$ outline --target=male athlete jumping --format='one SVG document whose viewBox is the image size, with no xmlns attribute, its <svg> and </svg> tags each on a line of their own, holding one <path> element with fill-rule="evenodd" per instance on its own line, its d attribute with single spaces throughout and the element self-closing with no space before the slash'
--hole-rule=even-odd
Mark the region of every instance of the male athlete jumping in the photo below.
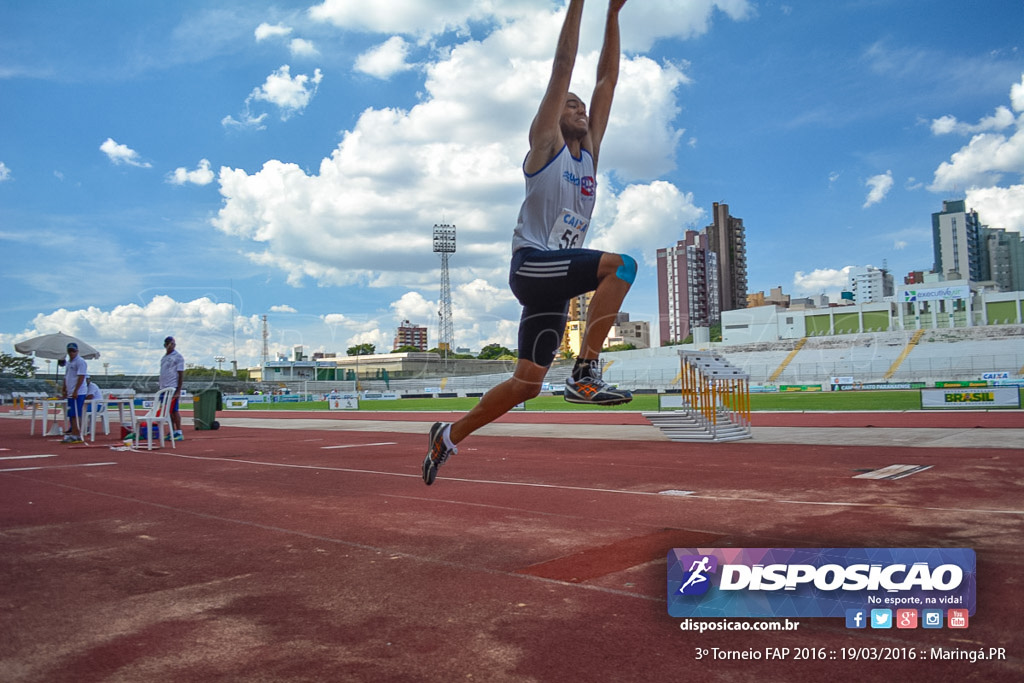
<svg viewBox="0 0 1024 683">
<path fill-rule="evenodd" d="M 637 262 L 628 256 L 583 248 L 596 198 L 596 169 L 618 77 L 620 53 L 618 15 L 627 0 L 610 0 L 589 117 L 585 101 L 568 91 L 578 48 L 580 24 L 584 0 L 571 0 L 558 40 L 550 80 L 529 132 L 530 148 L 523 165 L 527 189 L 513 237 L 510 288 L 523 307 L 518 336 L 518 360 L 512 378 L 492 388 L 470 412 L 454 423 L 434 423 L 429 434 L 429 450 L 421 467 L 425 484 L 433 484 L 439 466 L 457 451 L 456 445 L 476 430 L 503 415 L 519 403 L 537 396 L 563 338 L 570 299 L 594 291 L 579 357 L 565 387 L 565 399 L 570 402 L 610 405 L 632 401 L 631 393 L 615 389 L 601 379 L 598 357 L 605 339 L 636 274 Z"/>
</svg>

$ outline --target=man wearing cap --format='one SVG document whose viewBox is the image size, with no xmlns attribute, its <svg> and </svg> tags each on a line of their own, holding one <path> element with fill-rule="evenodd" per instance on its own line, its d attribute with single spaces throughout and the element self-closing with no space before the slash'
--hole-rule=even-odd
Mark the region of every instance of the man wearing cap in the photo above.
<svg viewBox="0 0 1024 683">
<path fill-rule="evenodd" d="M 183 357 L 176 349 L 175 339 L 169 336 L 164 339 L 165 354 L 161 359 L 159 389 L 170 388 L 175 389 L 171 406 L 170 418 L 174 429 L 172 439 L 176 441 L 182 441 L 183 437 L 180 414 L 178 405 L 183 383 L 185 364 Z"/>
<path fill-rule="evenodd" d="M 63 393 L 67 400 L 68 407 L 67 411 L 70 424 L 70 430 L 64 437 L 64 443 L 81 443 L 83 439 L 81 430 L 82 424 L 81 418 L 86 397 L 87 364 L 79 355 L 78 343 L 70 342 L 66 347 L 68 359 L 65 365 L 65 372 Z"/>
</svg>

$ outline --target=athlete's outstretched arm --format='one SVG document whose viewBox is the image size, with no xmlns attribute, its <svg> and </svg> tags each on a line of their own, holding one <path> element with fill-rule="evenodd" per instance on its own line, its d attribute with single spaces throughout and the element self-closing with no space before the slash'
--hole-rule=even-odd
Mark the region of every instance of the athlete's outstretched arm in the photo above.
<svg viewBox="0 0 1024 683">
<path fill-rule="evenodd" d="M 551 76 L 537 114 L 532 123 L 529 135 L 530 148 L 525 165 L 528 172 L 536 171 L 545 164 L 562 148 L 564 141 L 560 126 L 560 119 L 564 109 L 578 49 L 580 26 L 584 0 L 571 0 L 559 37 L 553 63 Z"/>
<path fill-rule="evenodd" d="M 600 147 L 608 122 L 615 88 L 618 81 L 620 56 L 620 37 L 618 15 L 627 0 L 610 0 L 607 14 L 604 40 L 598 63 L 596 84 L 591 103 L 589 133 L 589 148 L 596 165 L 598 160 Z"/>
</svg>

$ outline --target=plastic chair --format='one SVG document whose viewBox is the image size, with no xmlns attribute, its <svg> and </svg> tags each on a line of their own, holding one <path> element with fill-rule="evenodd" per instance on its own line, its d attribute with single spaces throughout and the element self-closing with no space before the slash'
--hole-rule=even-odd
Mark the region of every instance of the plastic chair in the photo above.
<svg viewBox="0 0 1024 683">
<path fill-rule="evenodd" d="M 105 435 L 110 435 L 109 422 L 107 410 L 107 404 L 105 399 L 101 398 L 99 399 L 91 399 L 86 401 L 85 422 L 83 429 L 83 435 L 88 432 L 91 441 L 95 441 L 96 422 L 102 420 Z"/>
<path fill-rule="evenodd" d="M 176 448 L 173 438 L 173 428 L 170 417 L 175 388 L 171 387 L 159 390 L 154 399 L 152 407 L 146 414 L 137 418 L 136 423 L 135 439 L 134 446 L 138 449 L 140 438 L 139 434 L 144 427 L 147 432 L 147 450 L 153 450 L 153 430 L 159 430 L 160 448 L 164 447 L 165 438 L 170 440 L 172 448 Z"/>
</svg>

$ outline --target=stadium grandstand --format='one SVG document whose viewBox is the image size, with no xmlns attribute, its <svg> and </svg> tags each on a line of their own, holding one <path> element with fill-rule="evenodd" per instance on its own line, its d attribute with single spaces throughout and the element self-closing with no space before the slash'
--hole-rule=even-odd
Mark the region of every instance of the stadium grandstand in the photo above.
<svg viewBox="0 0 1024 683">
<path fill-rule="evenodd" d="M 750 386 L 827 385 L 835 378 L 844 377 L 858 383 L 931 383 L 941 381 L 979 381 L 987 374 L 999 374 L 1011 381 L 1024 379 L 1024 325 L 1001 325 L 980 327 L 881 332 L 815 337 L 736 345 L 716 343 L 692 344 L 602 353 L 605 380 L 635 392 L 670 392 L 680 389 L 680 351 L 713 350 L 749 376 Z M 512 376 L 513 362 L 505 363 L 505 372 L 460 372 L 460 363 L 452 362 L 446 371 L 424 372 L 415 377 L 400 379 L 360 379 L 358 389 L 362 392 L 433 396 L 477 396 Z M 320 394 L 357 391 L 355 381 L 307 381 L 252 384 L 238 381 L 215 382 L 226 393 L 251 393 L 254 386 L 265 393 L 285 389 L 297 394 Z M 46 392 L 50 384 L 41 380 L 18 380 L 0 377 L 0 396 L 9 401 L 13 392 Z M 558 361 L 547 375 L 543 392 L 560 393 L 571 368 L 571 361 Z M 104 388 L 131 387 L 141 394 L 155 392 L 155 377 L 127 377 L 106 383 Z M 208 381 L 186 383 L 186 389 L 194 393 L 212 384 Z"/>
</svg>

